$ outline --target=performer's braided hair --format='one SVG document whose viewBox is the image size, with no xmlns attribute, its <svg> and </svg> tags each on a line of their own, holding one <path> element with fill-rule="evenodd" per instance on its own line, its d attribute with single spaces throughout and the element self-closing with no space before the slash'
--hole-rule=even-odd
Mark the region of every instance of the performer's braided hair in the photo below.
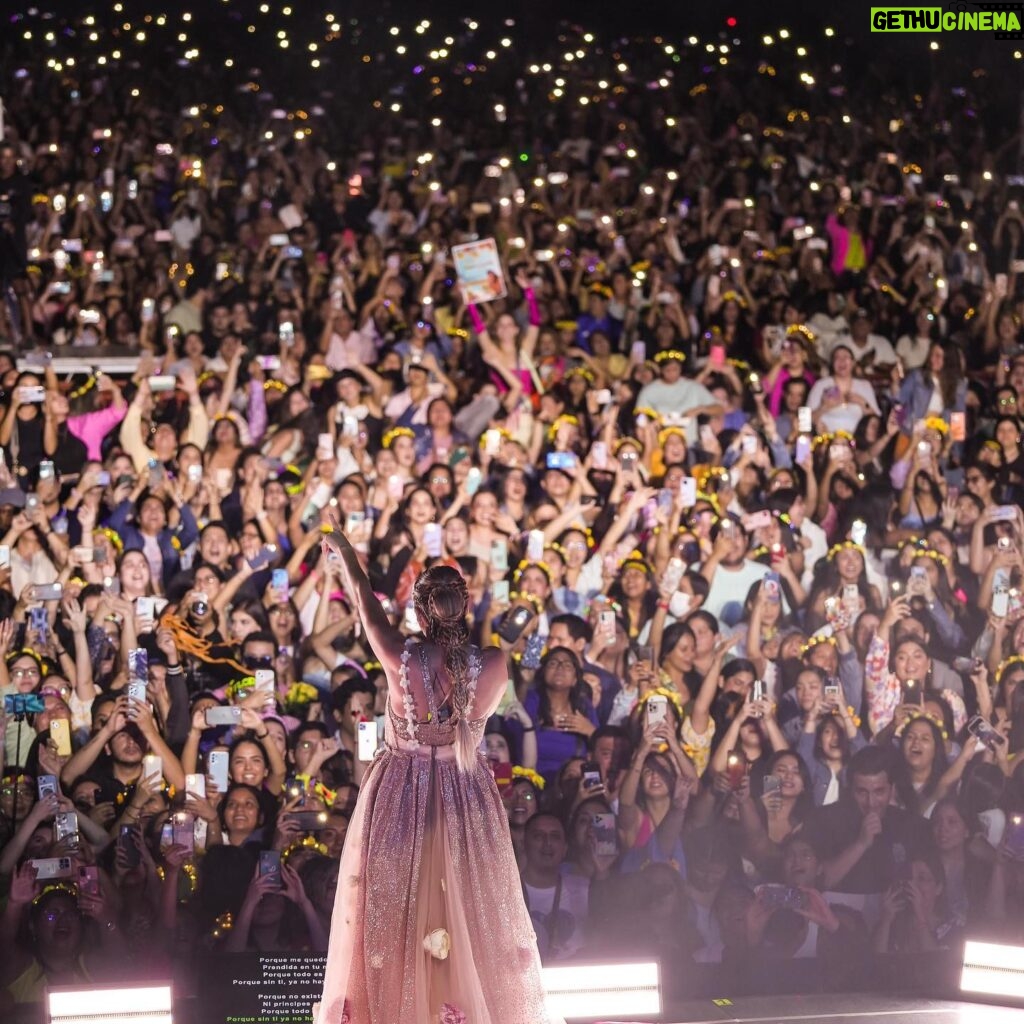
<svg viewBox="0 0 1024 1024">
<path fill-rule="evenodd" d="M 446 565 L 435 565 L 421 574 L 415 582 L 412 600 L 422 622 L 426 639 L 440 648 L 444 655 L 444 665 L 452 684 L 452 711 L 462 719 L 466 716 L 469 694 L 469 628 L 466 618 L 468 603 L 468 589 L 462 576 L 456 569 Z"/>
</svg>

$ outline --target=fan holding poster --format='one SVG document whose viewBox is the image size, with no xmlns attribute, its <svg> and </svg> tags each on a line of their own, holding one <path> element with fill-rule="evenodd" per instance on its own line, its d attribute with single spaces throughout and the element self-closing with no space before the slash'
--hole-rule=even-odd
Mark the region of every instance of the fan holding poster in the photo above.
<svg viewBox="0 0 1024 1024">
<path fill-rule="evenodd" d="M 451 252 L 463 297 L 465 303 L 481 303 L 505 297 L 507 290 L 496 244 L 493 237 L 453 246 Z"/>
</svg>

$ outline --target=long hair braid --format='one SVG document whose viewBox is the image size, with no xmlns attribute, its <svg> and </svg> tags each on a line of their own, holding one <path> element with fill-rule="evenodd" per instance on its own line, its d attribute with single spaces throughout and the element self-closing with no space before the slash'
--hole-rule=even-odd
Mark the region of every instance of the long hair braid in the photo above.
<svg viewBox="0 0 1024 1024">
<path fill-rule="evenodd" d="M 425 571 L 417 578 L 413 591 L 414 604 L 425 626 L 424 637 L 443 651 L 445 668 L 453 687 L 452 699 L 453 711 L 464 719 L 468 709 L 470 668 L 469 657 L 469 628 L 466 617 L 468 605 L 468 590 L 462 575 L 455 569 L 446 565 L 436 565 Z"/>
</svg>

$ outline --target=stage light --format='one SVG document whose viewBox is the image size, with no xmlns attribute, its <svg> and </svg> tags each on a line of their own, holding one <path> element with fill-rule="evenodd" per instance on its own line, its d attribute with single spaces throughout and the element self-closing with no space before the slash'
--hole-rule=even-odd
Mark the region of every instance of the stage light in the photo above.
<svg viewBox="0 0 1024 1024">
<path fill-rule="evenodd" d="M 1007 997 L 1017 1000 L 1024 1000 L 1024 947 L 1004 945 L 973 941 L 966 941 L 960 986 L 962 991 Z"/>
<path fill-rule="evenodd" d="M 171 987 L 168 983 L 133 987 L 111 988 L 96 986 L 87 988 L 73 987 L 49 988 L 46 995 L 46 1024 L 114 1024 L 129 1017 L 139 1024 L 173 1024 Z"/>
<path fill-rule="evenodd" d="M 658 1016 L 661 1012 L 660 972 L 658 962 L 570 965 L 542 968 L 542 979 L 546 992 L 546 1005 L 552 1015 L 573 1019 L 587 1019 L 626 1016 Z"/>
</svg>

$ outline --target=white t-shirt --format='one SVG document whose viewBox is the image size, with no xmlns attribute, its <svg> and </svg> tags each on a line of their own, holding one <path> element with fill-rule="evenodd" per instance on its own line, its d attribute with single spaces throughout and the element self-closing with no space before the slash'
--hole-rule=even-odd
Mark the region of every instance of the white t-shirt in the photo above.
<svg viewBox="0 0 1024 1024">
<path fill-rule="evenodd" d="M 769 566 L 746 559 L 738 569 L 731 569 L 719 564 L 716 569 L 707 597 L 701 608 L 720 618 L 727 606 L 735 606 L 735 614 L 730 616 L 733 623 L 738 622 L 741 616 L 742 607 L 751 586 L 765 577 L 770 571 Z"/>
<path fill-rule="evenodd" d="M 538 940 L 538 948 L 542 956 L 557 959 L 565 958 L 578 951 L 583 945 L 585 928 L 589 910 L 589 880 L 581 876 L 563 873 L 561 880 L 557 912 L 554 907 L 555 894 L 559 887 L 537 888 L 525 883 L 523 887 L 528 908 Z M 557 916 L 552 920 L 553 911 Z"/>
<path fill-rule="evenodd" d="M 845 403 L 834 407 L 822 415 L 820 422 L 825 431 L 832 432 L 843 430 L 852 434 L 864 413 L 862 407 L 855 403 Z M 827 392 L 837 386 L 833 377 L 829 376 L 820 379 L 813 386 L 808 396 L 807 403 L 812 410 L 819 409 Z M 868 408 L 876 414 L 880 414 L 873 388 L 867 381 L 855 378 L 851 381 L 850 390 L 865 399 Z"/>
</svg>

